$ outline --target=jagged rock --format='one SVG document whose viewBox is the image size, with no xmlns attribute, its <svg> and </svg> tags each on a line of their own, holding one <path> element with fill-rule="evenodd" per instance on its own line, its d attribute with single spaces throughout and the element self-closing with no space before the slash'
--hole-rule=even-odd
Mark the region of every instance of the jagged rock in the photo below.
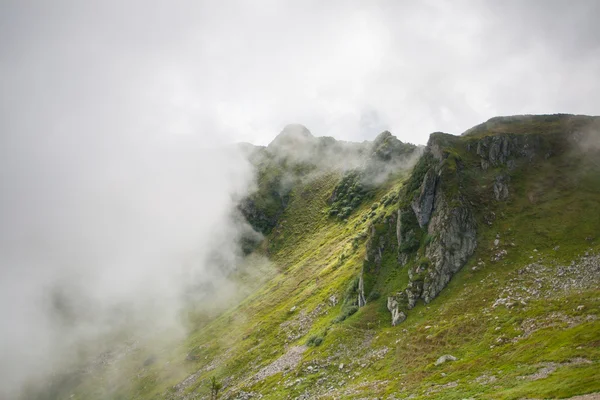
<svg viewBox="0 0 600 400">
<path fill-rule="evenodd" d="M 497 201 L 506 200 L 509 194 L 509 190 L 508 185 L 509 177 L 504 175 L 500 175 L 496 177 L 493 187 L 494 196 Z"/>
<path fill-rule="evenodd" d="M 456 361 L 457 359 L 456 357 L 448 354 L 440 357 L 439 357 L 435 363 L 436 366 L 438 366 L 448 361 Z"/>
<path fill-rule="evenodd" d="M 336 295 L 333 295 L 329 297 L 329 301 L 331 306 L 336 306 L 338 303 L 338 299 Z"/>
<path fill-rule="evenodd" d="M 510 171 L 516 167 L 515 158 L 525 159 L 531 161 L 541 148 L 541 138 L 537 135 L 519 135 L 501 134 L 503 135 L 487 136 L 482 138 L 477 142 L 476 152 L 481 158 L 481 169 L 486 170 L 491 166 L 496 167 L 506 165 Z"/>
<path fill-rule="evenodd" d="M 406 290 L 407 302 L 407 307 L 409 310 L 415 307 L 417 299 L 422 295 L 423 287 L 423 281 L 420 280 L 410 281 Z"/>
<path fill-rule="evenodd" d="M 398 263 L 400 266 L 404 266 L 408 263 L 409 257 L 407 254 L 403 253 L 399 253 L 398 258 Z"/>
<path fill-rule="evenodd" d="M 476 245 L 476 222 L 469 203 L 460 192 L 456 193 L 445 190 L 443 184 L 447 178 L 450 185 L 455 185 L 455 180 L 461 169 L 446 170 L 448 155 L 443 151 L 442 143 L 449 138 L 442 135 L 432 136 L 425 151 L 425 157 L 429 153 L 433 160 L 437 160 L 437 165 L 431 165 L 425 174 L 418 193 L 412 200 L 409 207 L 404 206 L 398 212 L 396 231 L 399 252 L 398 260 L 401 265 L 407 262 L 409 258 L 424 243 L 404 224 L 412 226 L 410 218 L 414 218 L 421 229 L 427 226 L 427 235 L 424 260 L 409 269 L 409 283 L 403 293 L 403 309 L 413 309 L 419 297 L 428 303 L 439 294 L 454 274 L 460 270 L 474 252 Z M 501 160 L 505 161 L 508 154 L 507 145 L 499 141 L 492 152 L 494 162 Z M 400 310 L 394 305 L 400 299 L 396 296 L 388 299 L 388 308 L 393 315 L 393 320 L 400 316 Z M 483 144 L 478 151 L 483 152 Z M 431 153 L 435 151 L 438 155 Z"/>
<path fill-rule="evenodd" d="M 391 312 L 392 316 L 392 326 L 395 326 L 402 322 L 406 319 L 406 314 L 399 309 L 400 304 L 396 296 L 389 296 L 387 302 L 387 309 Z"/>
<path fill-rule="evenodd" d="M 431 263 L 427 273 L 423 288 L 422 298 L 428 303 L 446 286 L 452 276 L 459 271 L 473 253 L 476 247 L 476 222 L 472 212 L 466 201 L 459 199 L 450 203 L 446 200 L 445 195 L 440 192 L 436 195 L 436 210 L 428 226 L 428 235 L 437 235 L 437 240 L 431 243 L 426 250 L 426 255 Z"/>
<path fill-rule="evenodd" d="M 486 161 L 488 160 L 482 158 L 481 161 L 481 167 L 483 170 L 487 170 L 488 169 L 490 165 L 489 161 Z"/>
<path fill-rule="evenodd" d="M 398 246 L 400 248 L 402 244 L 402 218 L 402 210 L 398 208 L 397 215 L 396 234 Z"/>
<path fill-rule="evenodd" d="M 358 290 L 358 307 L 362 307 L 366 305 L 366 300 L 364 292 L 364 281 L 362 272 L 359 279 Z"/>
<path fill-rule="evenodd" d="M 412 202 L 411 206 L 417 218 L 418 223 L 421 228 L 428 224 L 434 207 L 434 202 L 438 177 L 438 176 L 433 168 L 426 173 L 422 183 L 420 192 Z"/>
</svg>

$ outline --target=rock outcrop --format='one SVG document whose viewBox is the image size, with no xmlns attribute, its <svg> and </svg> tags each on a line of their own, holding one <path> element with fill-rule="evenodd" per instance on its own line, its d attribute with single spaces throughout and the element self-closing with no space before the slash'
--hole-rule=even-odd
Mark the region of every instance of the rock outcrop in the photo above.
<svg viewBox="0 0 600 400">
<path fill-rule="evenodd" d="M 428 224 L 434 207 L 434 203 L 436 188 L 438 177 L 436 172 L 434 169 L 430 169 L 425 175 L 419 194 L 415 198 L 412 202 L 411 206 L 417 218 L 418 223 L 421 228 Z"/>
<path fill-rule="evenodd" d="M 435 365 L 438 366 L 445 363 L 445 362 L 452 361 L 457 361 L 457 359 L 455 356 L 447 354 L 440 357 L 436 360 Z"/>
<path fill-rule="evenodd" d="M 434 299 L 450 280 L 452 276 L 462 268 L 474 251 L 477 245 L 476 238 L 476 222 L 472 210 L 465 200 L 461 198 L 451 203 L 441 192 L 436 198 L 436 211 L 428 227 L 428 235 L 436 237 L 426 249 L 425 253 L 430 263 L 425 279 L 421 296 L 426 303 Z"/>
<path fill-rule="evenodd" d="M 406 311 L 412 309 L 420 298 L 427 304 L 434 299 L 448 283 L 454 274 L 463 267 L 476 248 L 477 224 L 470 204 L 460 189 L 459 180 L 461 172 L 460 160 L 445 151 L 446 142 L 453 139 L 443 134 L 434 134 L 430 139 L 421 164 L 416 166 L 413 174 L 423 174 L 411 177 L 413 184 L 409 182 L 398 212 L 397 222 L 395 232 L 398 245 L 398 261 L 401 266 L 408 264 L 409 282 L 405 289 L 388 298 L 388 309 L 392 315 L 392 324 L 396 325 L 406 319 Z M 501 143 L 492 151 L 493 162 L 505 161 L 506 146 Z M 508 195 L 508 188 L 503 186 L 498 188 L 500 196 L 504 198 Z M 423 175 L 420 185 L 413 180 Z"/>
<path fill-rule="evenodd" d="M 358 307 L 362 307 L 366 305 L 366 301 L 364 287 L 364 271 L 359 278 L 358 291 Z"/>
<path fill-rule="evenodd" d="M 402 322 L 406 319 L 406 314 L 400 310 L 400 304 L 402 300 L 397 297 L 399 296 L 389 296 L 387 302 L 387 309 L 391 312 L 392 316 L 392 326 L 396 326 Z"/>
<path fill-rule="evenodd" d="M 428 221 L 426 230 L 428 240 L 423 244 L 425 259 L 409 271 L 410 281 L 407 291 L 407 307 L 412 308 L 419 296 L 427 303 L 434 299 L 448 283 L 453 275 L 463 267 L 476 248 L 476 222 L 469 203 L 460 189 L 459 176 L 462 172 L 458 160 L 444 151 L 444 142 L 451 140 L 445 134 L 431 136 L 428 148 L 435 163 L 429 168 L 421 185 L 419 199 L 428 199 L 422 203 L 428 208 L 413 209 L 421 228 L 425 227 L 424 221 Z M 504 160 L 506 144 L 493 142 L 492 161 Z M 429 149 L 436 149 L 435 153 Z"/>
<path fill-rule="evenodd" d="M 497 201 L 502 201 L 507 199 L 509 195 L 509 188 L 508 184 L 509 180 L 509 177 L 504 175 L 498 175 L 495 179 L 493 186 L 494 196 Z"/>
<path fill-rule="evenodd" d="M 540 135 L 521 135 L 501 134 L 503 135 L 486 136 L 478 140 L 476 147 L 471 145 L 468 149 L 475 147 L 477 155 L 481 156 L 481 167 L 484 171 L 491 167 L 507 166 L 512 171 L 516 166 L 516 160 L 520 159 L 528 161 L 532 160 L 542 147 L 542 141 Z"/>
<path fill-rule="evenodd" d="M 423 292 L 423 286 L 424 282 L 420 279 L 415 279 L 410 281 L 405 292 L 406 293 L 407 307 L 408 310 L 414 308 L 418 299 Z"/>
</svg>

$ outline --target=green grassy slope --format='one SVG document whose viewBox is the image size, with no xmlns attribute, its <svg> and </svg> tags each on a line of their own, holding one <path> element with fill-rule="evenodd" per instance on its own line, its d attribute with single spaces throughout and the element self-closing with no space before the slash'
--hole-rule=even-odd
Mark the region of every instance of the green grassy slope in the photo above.
<svg viewBox="0 0 600 400">
<path fill-rule="evenodd" d="M 287 195 L 285 208 L 257 252 L 268 256 L 274 266 L 265 284 L 239 304 L 206 324 L 200 324 L 178 348 L 166 346 L 153 364 L 140 367 L 148 355 L 142 351 L 123 361 L 132 384 L 106 391 L 108 371 L 81 385 L 72 398 L 192 399 L 208 398 L 210 378 L 215 377 L 223 383 L 222 398 L 303 399 L 403 398 L 488 399 L 559 398 L 600 391 L 600 256 L 600 170 L 595 153 L 576 153 L 566 139 L 581 123 L 550 117 L 529 121 L 483 124 L 460 137 L 440 135 L 448 156 L 447 168 L 462 168 L 459 184 L 474 208 L 477 221 L 477 250 L 436 299 L 428 304 L 419 301 L 402 324 L 392 328 L 386 297 L 408 283 L 408 267 L 398 265 L 394 245 L 382 258 L 381 269 L 367 285 L 372 295 L 361 309 L 354 307 L 359 276 L 364 264 L 371 229 L 386 229 L 385 219 L 397 214 L 402 191 L 415 191 L 409 172 L 398 172 L 363 198 L 361 203 L 344 219 L 331 214 L 330 198 L 343 176 L 331 171 L 297 183 Z M 479 157 L 469 146 L 486 135 L 541 135 L 543 153 L 510 172 L 510 194 L 505 201 L 495 201 L 492 188 L 497 173 L 508 173 L 502 166 L 481 170 Z M 457 359 L 436 366 L 437 358 L 448 353 Z M 421 246 L 429 239 L 418 237 Z"/>
</svg>

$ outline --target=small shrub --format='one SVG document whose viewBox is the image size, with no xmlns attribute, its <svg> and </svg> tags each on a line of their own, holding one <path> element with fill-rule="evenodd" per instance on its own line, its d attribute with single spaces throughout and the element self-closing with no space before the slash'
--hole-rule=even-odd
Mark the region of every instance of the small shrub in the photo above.
<svg viewBox="0 0 600 400">
<path fill-rule="evenodd" d="M 335 318 L 334 323 L 338 323 L 343 321 L 349 317 L 357 312 L 359 308 L 357 305 L 345 305 L 342 309 L 342 310 L 341 314 L 337 317 Z"/>
<path fill-rule="evenodd" d="M 378 291 L 374 290 L 369 295 L 366 300 L 367 302 L 368 303 L 376 300 L 380 298 L 381 295 L 380 294 Z"/>
<path fill-rule="evenodd" d="M 344 176 L 334 190 L 332 198 L 336 199 L 331 201 L 331 207 L 330 216 L 334 215 L 341 219 L 347 218 L 353 211 L 359 207 L 364 197 L 368 195 L 368 191 L 361 185 L 362 176 L 360 171 L 350 171 Z"/>
<path fill-rule="evenodd" d="M 222 386 L 222 384 L 213 376 L 210 381 L 210 384 L 209 384 L 211 392 L 211 396 L 210 399 L 213 400 L 217 400 L 218 398 L 219 391 L 221 390 Z"/>
<path fill-rule="evenodd" d="M 323 337 L 317 335 L 313 335 L 307 340 L 306 345 L 310 347 L 316 347 L 321 345 L 324 339 Z"/>
<path fill-rule="evenodd" d="M 307 340 L 306 345 L 311 347 L 315 347 L 319 346 L 323 343 L 324 339 L 326 336 L 329 328 L 325 328 L 325 329 L 318 333 L 314 335 L 313 335 Z"/>
</svg>

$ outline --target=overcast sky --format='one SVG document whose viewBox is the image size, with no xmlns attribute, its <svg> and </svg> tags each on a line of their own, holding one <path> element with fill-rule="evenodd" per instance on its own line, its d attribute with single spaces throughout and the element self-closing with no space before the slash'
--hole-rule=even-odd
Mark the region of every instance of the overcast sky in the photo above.
<svg viewBox="0 0 600 400">
<path fill-rule="evenodd" d="M 304 123 L 316 136 L 328 135 L 347 140 L 370 139 L 386 128 L 403 140 L 423 144 L 432 130 L 458 133 L 493 116 L 526 113 L 572 113 L 599 114 L 600 96 L 600 2 L 596 1 L 305 1 L 82 1 L 3 1 L 0 6 L 0 125 L 3 135 L 53 135 L 76 131 L 83 135 L 134 133 L 142 137 L 159 133 L 196 136 L 202 141 L 218 142 L 245 141 L 266 145 L 287 123 Z"/>
</svg>

